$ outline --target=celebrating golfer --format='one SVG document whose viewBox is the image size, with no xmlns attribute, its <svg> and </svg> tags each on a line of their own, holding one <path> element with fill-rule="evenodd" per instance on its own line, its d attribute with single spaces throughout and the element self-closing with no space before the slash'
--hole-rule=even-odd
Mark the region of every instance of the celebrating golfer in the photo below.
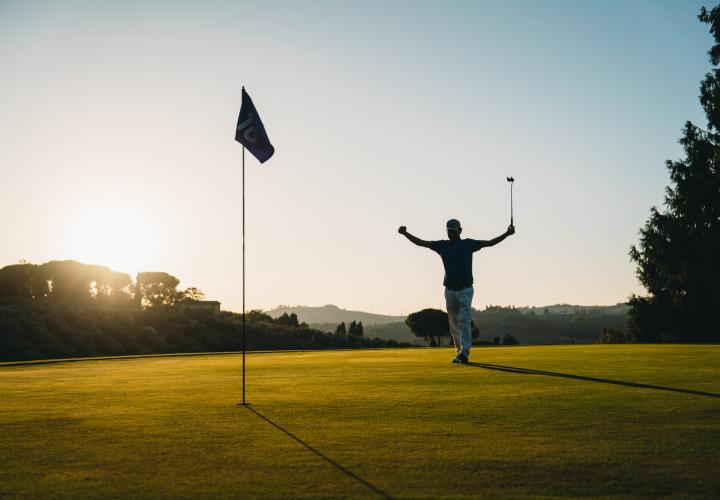
<svg viewBox="0 0 720 500">
<path fill-rule="evenodd" d="M 446 225 L 448 240 L 426 241 L 416 237 L 408 232 L 405 226 L 400 226 L 398 232 L 416 245 L 428 248 L 436 252 L 441 256 L 445 271 L 444 281 L 446 305 L 450 330 L 456 350 L 456 354 L 451 363 L 458 363 L 467 364 L 471 346 L 471 305 L 473 294 L 472 257 L 473 253 L 485 247 L 493 246 L 515 233 L 514 225 L 510 225 L 505 233 L 493 239 L 487 241 L 460 238 L 462 230 L 459 220 L 450 219 Z"/>
</svg>

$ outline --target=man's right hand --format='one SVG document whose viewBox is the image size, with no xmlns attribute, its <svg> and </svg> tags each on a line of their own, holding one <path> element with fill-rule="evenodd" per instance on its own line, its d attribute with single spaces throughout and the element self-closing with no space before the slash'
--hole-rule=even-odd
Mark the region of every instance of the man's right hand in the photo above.
<svg viewBox="0 0 720 500">
<path fill-rule="evenodd" d="M 400 226 L 398 230 L 398 233 L 405 235 L 407 231 L 406 226 Z"/>
</svg>

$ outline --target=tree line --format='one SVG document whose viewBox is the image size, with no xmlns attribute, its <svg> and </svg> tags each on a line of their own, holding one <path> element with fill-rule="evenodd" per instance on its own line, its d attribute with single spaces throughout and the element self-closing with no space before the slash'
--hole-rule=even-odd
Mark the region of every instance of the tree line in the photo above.
<svg viewBox="0 0 720 500">
<path fill-rule="evenodd" d="M 513 307 L 489 306 L 482 311 L 474 310 L 471 325 L 471 336 L 474 345 L 510 345 L 566 342 L 571 343 L 579 342 L 584 343 L 605 342 L 605 332 L 610 331 L 615 335 L 612 342 L 617 342 L 619 338 L 627 339 L 623 331 L 627 322 L 626 316 L 583 313 L 571 315 L 537 314 Z M 425 309 L 409 315 L 404 322 L 416 337 L 429 341 L 430 346 L 451 344 L 447 313 L 437 309 Z"/>
<path fill-rule="evenodd" d="M 94 303 L 110 305 L 131 306 L 141 309 L 169 307 L 186 300 L 200 300 L 204 298 L 202 291 L 195 287 L 178 290 L 179 279 L 165 272 L 139 272 L 134 282 L 128 274 L 114 271 L 107 267 L 87 264 L 71 260 L 53 261 L 42 264 L 22 263 L 3 267 L 0 271 L 0 298 L 46 299 L 84 304 Z"/>
<path fill-rule="evenodd" d="M 139 273 L 134 283 L 127 274 L 113 272 L 108 267 L 88 265 L 73 261 L 54 261 L 39 265 L 24 263 L 0 268 L 0 361 L 11 361 L 58 358 L 194 352 L 237 351 L 242 348 L 242 333 L 243 315 L 226 311 L 215 314 L 210 312 L 185 310 L 177 306 L 188 300 L 197 300 L 203 297 L 198 288 L 177 291 L 178 279 L 164 272 Z M 250 311 L 245 315 L 246 345 L 249 350 L 354 348 L 408 346 L 394 341 L 315 330 L 298 321 L 296 314 L 286 314 L 275 319 L 260 311 Z"/>
</svg>

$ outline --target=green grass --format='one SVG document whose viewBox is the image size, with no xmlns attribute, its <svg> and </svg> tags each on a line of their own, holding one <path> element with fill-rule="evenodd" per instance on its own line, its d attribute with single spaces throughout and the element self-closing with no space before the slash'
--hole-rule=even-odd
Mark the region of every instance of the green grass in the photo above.
<svg viewBox="0 0 720 500">
<path fill-rule="evenodd" d="M 280 428 L 274 426 L 249 409 L 235 405 L 241 398 L 240 355 L 151 357 L 0 367 L 0 496 L 21 497 L 378 497 L 378 491 L 392 497 L 653 497 L 657 496 L 716 497 L 720 490 L 720 346 L 554 346 L 474 349 L 471 361 L 489 366 L 451 366 L 449 349 L 368 350 L 248 354 L 248 398 L 254 410 Z M 498 369 L 488 364 L 536 371 Z M 637 386 L 610 383 L 606 380 L 642 384 Z M 566 374 L 585 378 L 560 377 L 552 374 Z"/>
</svg>

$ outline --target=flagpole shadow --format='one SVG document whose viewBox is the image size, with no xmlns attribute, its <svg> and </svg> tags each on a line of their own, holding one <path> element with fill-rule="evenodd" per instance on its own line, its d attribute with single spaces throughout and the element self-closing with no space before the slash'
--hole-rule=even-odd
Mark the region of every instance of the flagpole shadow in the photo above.
<svg viewBox="0 0 720 500">
<path fill-rule="evenodd" d="M 538 375 L 579 380 L 600 383 L 654 390 L 674 392 L 714 398 L 720 398 L 720 394 L 694 390 L 653 385 L 624 381 L 591 377 L 579 375 L 529 369 L 485 363 L 471 362 L 467 365 L 497 371 L 527 375 Z"/>
<path fill-rule="evenodd" d="M 259 412 L 255 409 L 248 405 L 243 406 L 255 414 L 262 419 L 294 440 L 316 455 L 324 460 L 342 472 L 380 496 L 387 499 L 392 499 L 392 497 L 384 491 L 359 476 L 340 464 L 330 458 L 304 441 Z"/>
</svg>

